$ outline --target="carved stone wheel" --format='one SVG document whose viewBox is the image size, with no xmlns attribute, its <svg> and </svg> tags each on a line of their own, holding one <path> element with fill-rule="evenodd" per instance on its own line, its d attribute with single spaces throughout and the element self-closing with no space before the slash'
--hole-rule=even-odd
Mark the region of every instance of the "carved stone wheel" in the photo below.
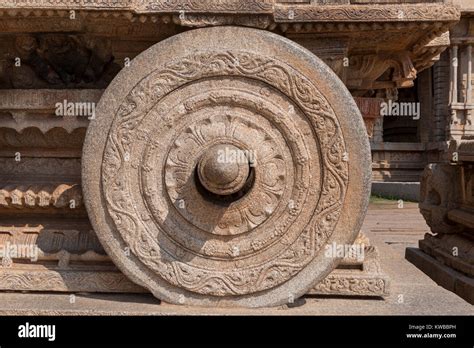
<svg viewBox="0 0 474 348">
<path fill-rule="evenodd" d="M 328 243 L 351 244 L 358 234 L 368 203 L 371 164 L 368 140 L 361 116 L 351 96 L 337 76 L 320 60 L 308 51 L 287 39 L 265 31 L 234 27 L 217 27 L 189 31 L 159 43 L 139 55 L 117 76 L 104 93 L 97 107 L 95 120 L 91 121 L 84 146 L 83 165 L 83 186 L 90 219 L 104 247 L 113 261 L 131 280 L 149 289 L 156 297 L 171 303 L 212 306 L 243 306 L 252 307 L 281 305 L 301 296 L 335 268 L 339 260 L 328 256 L 324 249 Z"/>
</svg>

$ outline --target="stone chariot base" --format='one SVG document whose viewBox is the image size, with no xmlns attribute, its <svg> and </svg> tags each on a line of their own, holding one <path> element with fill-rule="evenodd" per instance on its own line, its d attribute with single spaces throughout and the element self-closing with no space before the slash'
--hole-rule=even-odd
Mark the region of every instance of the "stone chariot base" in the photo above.
<svg viewBox="0 0 474 348">
<path fill-rule="evenodd" d="M 7 267 L 0 268 L 0 291 L 83 292 L 122 293 L 145 293 L 149 291 L 132 282 L 112 265 L 105 265 L 97 263 L 88 266 L 58 263 L 48 265 L 43 263 L 29 264 L 15 262 Z M 344 258 L 340 265 L 321 282 L 308 292 L 309 295 L 356 296 L 383 297 L 389 295 L 389 278 L 381 271 L 376 248 L 370 245 L 367 239 L 362 233 L 354 244 L 364 245 L 364 259 L 360 261 L 352 258 Z"/>
</svg>

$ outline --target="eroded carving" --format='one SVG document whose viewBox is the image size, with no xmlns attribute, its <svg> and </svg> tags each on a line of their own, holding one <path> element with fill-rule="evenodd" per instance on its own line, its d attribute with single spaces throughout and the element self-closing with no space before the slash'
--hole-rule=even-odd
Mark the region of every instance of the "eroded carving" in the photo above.
<svg viewBox="0 0 474 348">
<path fill-rule="evenodd" d="M 3 83 L 0 88 L 83 88 L 94 85 L 95 88 L 105 87 L 115 75 L 120 68 L 117 64 L 113 62 L 114 58 L 111 53 L 111 42 L 104 39 L 73 35 L 57 34 L 43 34 L 41 35 L 29 35 L 17 36 L 14 43 L 14 52 L 9 52 L 0 69 L 3 73 L 1 78 Z"/>
</svg>

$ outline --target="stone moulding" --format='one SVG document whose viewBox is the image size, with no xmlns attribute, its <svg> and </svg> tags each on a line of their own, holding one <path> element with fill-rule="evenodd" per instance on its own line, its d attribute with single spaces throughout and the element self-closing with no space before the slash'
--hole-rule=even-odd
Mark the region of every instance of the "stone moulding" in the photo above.
<svg viewBox="0 0 474 348">
<path fill-rule="evenodd" d="M 96 103 L 99 99 L 104 90 L 78 89 L 72 90 L 34 89 L 30 90 L 22 89 L 0 89 L 0 113 L 4 113 L 2 124 L 3 128 L 13 129 L 19 133 L 23 132 L 29 128 L 37 128 L 44 136 L 48 132 L 58 128 L 62 128 L 69 134 L 81 128 L 87 128 L 89 121 L 88 117 L 55 116 L 55 104 L 65 100 L 73 103 L 86 101 L 92 103 Z"/>
<path fill-rule="evenodd" d="M 168 0 L 164 1 L 159 1 L 151 3 L 144 1 L 137 1 L 138 7 L 144 8 L 148 11 L 154 11 L 173 12 L 177 10 L 179 11 L 200 12 L 233 12 L 268 13 L 272 12 L 273 6 L 273 0 L 248 0 L 244 1 L 238 0 L 224 0 L 214 1 L 206 0 L 202 1 L 188 0 Z"/>
<path fill-rule="evenodd" d="M 23 110 L 43 110 L 41 111 L 48 110 L 52 111 L 55 110 L 55 104 L 64 100 L 71 102 L 81 102 L 85 101 L 92 102 L 97 102 L 102 94 L 104 90 L 94 89 L 77 89 L 71 90 L 63 89 L 59 90 L 51 89 L 36 89 L 32 90 L 22 89 L 8 89 L 6 90 L 0 90 L 0 111 Z"/>
<path fill-rule="evenodd" d="M 34 8 L 92 10 L 128 10 L 136 12 L 164 12 L 168 13 L 177 11 L 198 12 L 231 13 L 237 12 L 244 13 L 248 12 L 255 13 L 271 13 L 273 9 L 273 0 L 220 0 L 216 1 L 208 0 L 201 1 L 189 0 L 165 0 L 153 2 L 142 0 L 61 0 L 53 2 L 44 0 L 7 0 L 0 3 L 0 8 Z"/>
<path fill-rule="evenodd" d="M 60 184 L 56 185 L 30 185 L 26 186 L 8 185 L 0 188 L 0 208 L 36 208 L 40 207 L 43 208 L 53 206 L 56 208 L 64 208 L 71 207 L 71 201 L 74 201 L 74 208 L 82 206 L 82 194 L 80 185 L 76 184 Z"/>
<path fill-rule="evenodd" d="M 353 274 L 356 272 L 346 272 L 342 270 L 335 270 L 321 282 L 312 289 L 308 294 L 313 295 L 327 295 L 350 296 L 359 296 L 384 297 L 388 295 L 388 279 L 382 276 L 370 274 L 366 274 L 362 271 L 358 274 Z"/>
</svg>

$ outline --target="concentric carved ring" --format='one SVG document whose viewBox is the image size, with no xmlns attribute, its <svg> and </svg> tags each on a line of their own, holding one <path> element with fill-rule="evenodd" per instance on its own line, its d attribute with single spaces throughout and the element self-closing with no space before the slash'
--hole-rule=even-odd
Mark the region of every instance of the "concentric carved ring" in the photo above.
<svg viewBox="0 0 474 348">
<path fill-rule="evenodd" d="M 334 242 L 349 243 L 355 239 L 367 204 L 367 189 L 370 166 L 367 140 L 361 117 L 352 99 L 335 75 L 309 52 L 283 38 L 256 30 L 230 27 L 195 30 L 156 45 L 136 58 L 130 68 L 121 72 L 104 94 L 97 110 L 98 118 L 90 124 L 84 150 L 85 196 L 91 220 L 105 248 L 118 267 L 135 282 L 150 289 L 158 298 L 177 303 L 259 306 L 283 303 L 302 294 L 334 268 L 337 260 L 324 257 L 324 245 Z M 99 137 L 105 128 L 108 132 L 107 138 Z M 351 170 L 357 177 L 349 179 Z M 96 153 L 104 154 L 99 161 Z"/>
</svg>

